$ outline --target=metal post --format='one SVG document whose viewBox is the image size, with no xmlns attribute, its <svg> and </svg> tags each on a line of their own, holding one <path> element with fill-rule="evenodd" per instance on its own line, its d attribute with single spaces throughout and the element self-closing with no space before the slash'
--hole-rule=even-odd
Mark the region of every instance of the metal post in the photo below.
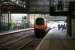
<svg viewBox="0 0 75 50">
<path fill-rule="evenodd" d="M 9 10 L 8 12 L 8 30 L 10 29 L 11 23 L 10 25 L 11 19 L 11 15 Z"/>
<path fill-rule="evenodd" d="M 2 5 L 0 5 L 0 28 L 1 26 L 0 31 L 4 30 L 2 28 Z"/>
<path fill-rule="evenodd" d="M 71 21 L 71 16 L 68 16 L 67 19 L 67 32 L 68 36 L 72 37 L 70 36 L 72 36 L 72 32 Z"/>
<path fill-rule="evenodd" d="M 1 14 L 1 8 L 0 8 L 0 26 L 1 26 L 1 16 L 3 15 Z M 0 28 L 0 32 L 2 27 Z M 1 6 L 0 6 L 1 7 Z"/>
</svg>

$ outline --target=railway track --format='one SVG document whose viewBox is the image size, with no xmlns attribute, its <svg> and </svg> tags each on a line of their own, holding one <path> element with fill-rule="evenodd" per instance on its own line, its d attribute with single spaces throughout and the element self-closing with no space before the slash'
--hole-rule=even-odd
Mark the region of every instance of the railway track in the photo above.
<svg viewBox="0 0 75 50">
<path fill-rule="evenodd" d="M 35 50 L 36 48 L 39 44 L 41 40 L 42 39 L 39 39 L 35 37 L 32 41 L 27 44 L 22 48 L 19 50 Z"/>
<path fill-rule="evenodd" d="M 0 35 L 0 50 L 4 49 L 7 50 L 12 50 L 10 49 L 16 50 L 20 50 L 20 48 L 21 48 L 27 44 L 31 42 L 32 42 L 34 37 L 33 38 L 34 35 L 32 31 L 24 31 L 20 32 L 17 32 L 12 34 Z"/>
</svg>

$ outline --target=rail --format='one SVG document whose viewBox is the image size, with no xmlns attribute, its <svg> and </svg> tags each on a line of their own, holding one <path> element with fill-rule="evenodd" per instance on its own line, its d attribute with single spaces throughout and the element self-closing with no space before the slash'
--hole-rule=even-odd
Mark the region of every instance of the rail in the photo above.
<svg viewBox="0 0 75 50">
<path fill-rule="evenodd" d="M 7 49 L 12 50 L 10 49 L 15 49 L 16 50 L 17 49 L 18 50 L 27 44 L 29 44 L 31 41 L 32 43 L 33 37 L 34 39 L 33 34 L 33 30 L 32 32 L 33 28 L 29 28 L 27 29 L 23 29 L 9 32 L 6 32 L 2 34 L 0 34 L 0 50 L 3 50 L 3 48 L 7 50 Z"/>
</svg>

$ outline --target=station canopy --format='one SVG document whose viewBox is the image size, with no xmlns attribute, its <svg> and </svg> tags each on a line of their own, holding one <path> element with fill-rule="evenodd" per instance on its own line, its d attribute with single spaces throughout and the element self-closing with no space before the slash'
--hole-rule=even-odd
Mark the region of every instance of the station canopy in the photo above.
<svg viewBox="0 0 75 50">
<path fill-rule="evenodd" d="M 4 13 L 8 12 L 15 13 L 49 13 L 49 0 L 0 0 L 0 11 Z"/>
<path fill-rule="evenodd" d="M 70 2 L 75 0 L 0 0 L 0 12 L 5 12 L 18 13 L 49 13 L 54 15 L 55 14 L 56 16 L 58 14 L 63 15 L 62 12 L 65 13 L 68 11 L 69 3 Z M 54 14 L 53 14 L 53 13 L 54 13 Z"/>
</svg>

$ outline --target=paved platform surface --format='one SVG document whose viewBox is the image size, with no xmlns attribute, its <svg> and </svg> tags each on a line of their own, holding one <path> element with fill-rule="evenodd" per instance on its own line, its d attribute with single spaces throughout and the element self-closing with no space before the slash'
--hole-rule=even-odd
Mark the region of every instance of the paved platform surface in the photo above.
<svg viewBox="0 0 75 50">
<path fill-rule="evenodd" d="M 0 34 L 1 35 L 12 34 L 14 33 L 23 31 L 34 30 L 34 28 L 29 28 L 25 29 L 15 30 L 5 31 L 1 33 Z"/>
<path fill-rule="evenodd" d="M 48 32 L 48 33 L 43 39 L 37 47 L 36 50 L 75 50 L 75 38 L 68 37 L 66 33 L 66 30 L 60 31 L 62 30 L 57 30 L 57 28 L 56 28 L 52 30 Z"/>
</svg>

